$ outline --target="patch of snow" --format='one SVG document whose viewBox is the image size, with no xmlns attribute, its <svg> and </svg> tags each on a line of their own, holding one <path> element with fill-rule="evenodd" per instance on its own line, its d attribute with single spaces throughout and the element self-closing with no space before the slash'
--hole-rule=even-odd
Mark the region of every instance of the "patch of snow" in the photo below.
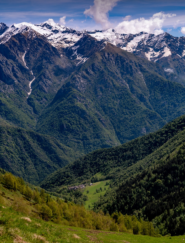
<svg viewBox="0 0 185 243">
<path fill-rule="evenodd" d="M 75 51 L 76 50 L 80 47 L 79 45 L 77 46 L 73 46 L 72 49 L 73 50 Z"/>
<path fill-rule="evenodd" d="M 170 68 L 165 68 L 164 71 L 170 73 L 174 73 L 174 70 Z"/>
<path fill-rule="evenodd" d="M 139 43 L 147 37 L 147 38 L 149 37 L 145 35 L 147 34 L 141 34 L 143 35 L 139 35 L 135 37 L 134 38 L 134 39 L 130 41 L 127 45 L 128 46 L 121 48 L 129 52 L 134 52 L 136 49 Z"/>
<path fill-rule="evenodd" d="M 24 33 L 28 31 L 29 31 L 31 35 L 29 36 L 32 37 L 33 37 L 33 27 L 32 29 L 33 25 L 32 24 L 23 22 L 23 23 L 18 24 L 14 24 L 9 27 L 1 36 L 0 34 L 0 44 L 4 44 L 5 43 L 13 36 L 19 33 Z"/>
<path fill-rule="evenodd" d="M 26 64 L 25 60 L 25 56 L 27 52 L 25 50 L 25 52 L 22 57 L 23 62 L 25 67 L 28 69 L 29 69 Z"/>
<path fill-rule="evenodd" d="M 167 47 L 165 47 L 163 52 L 164 52 L 163 56 L 161 57 L 167 57 L 172 55 L 172 54 L 169 48 Z"/>
<path fill-rule="evenodd" d="M 145 55 L 150 62 L 152 59 L 156 58 L 160 55 L 160 51 L 158 52 L 156 52 L 151 48 L 150 47 L 150 51 L 146 53 L 145 54 Z"/>
<path fill-rule="evenodd" d="M 112 29 L 109 29 L 105 31 L 94 31 L 94 33 L 88 32 L 87 33 L 91 35 L 93 37 L 100 41 L 100 40 L 105 39 L 112 40 L 116 38 L 115 35 L 115 34 Z"/>
<path fill-rule="evenodd" d="M 53 19 L 48 19 L 48 20 L 43 23 L 45 23 L 51 26 L 57 26 L 57 25 L 54 21 Z"/>
<path fill-rule="evenodd" d="M 30 91 L 28 93 L 28 97 L 31 95 L 32 91 L 32 90 L 31 86 L 33 82 L 34 82 L 36 78 L 34 76 L 33 80 L 30 81 L 29 84 Z"/>
<path fill-rule="evenodd" d="M 76 64 L 77 66 L 84 63 L 89 59 L 85 57 L 84 57 L 81 55 L 77 55 L 76 60 L 78 60 L 78 63 Z"/>
<path fill-rule="evenodd" d="M 34 76 L 34 77 L 29 83 L 29 87 L 30 91 L 28 93 L 28 98 L 31 94 L 32 90 L 31 86 L 33 82 L 34 82 L 36 78 L 35 77 L 33 74 L 33 73 L 32 69 L 30 72 L 32 76 Z M 25 56 L 27 52 L 26 50 L 22 57 L 23 62 L 26 68 L 29 69 L 27 66 L 26 62 L 25 61 Z"/>
<path fill-rule="evenodd" d="M 58 46 L 67 47 L 72 46 L 83 36 L 83 32 L 76 31 L 72 29 L 66 28 L 66 27 L 59 24 L 56 24 L 53 20 L 49 20 L 41 24 L 37 25 L 25 22 L 20 23 L 11 25 L 0 37 L 0 44 L 3 44 L 7 42 L 12 36 L 17 34 L 19 33 L 23 33 L 27 31 L 29 32 L 34 30 L 36 32 L 46 37 L 51 44 L 56 47 Z"/>
<path fill-rule="evenodd" d="M 145 47 L 150 48 L 149 52 L 144 52 L 147 59 L 154 62 L 161 58 L 170 56 L 172 54 L 170 50 L 165 41 L 166 41 L 165 33 L 157 35 L 145 33 L 139 33 L 135 35 L 132 34 L 116 33 L 114 29 L 110 29 L 101 31 L 96 30 L 94 31 L 77 31 L 73 29 L 68 28 L 55 22 L 51 19 L 43 23 L 39 24 L 33 24 L 24 22 L 22 23 L 11 25 L 0 37 L 0 44 L 7 42 L 12 36 L 18 33 L 23 33 L 27 31 L 29 36 L 34 37 L 38 33 L 46 37 L 50 43 L 56 48 L 60 47 L 64 48 L 68 47 L 72 47 L 73 52 L 73 56 L 78 56 L 79 60 L 82 59 L 86 60 L 86 58 L 79 55 L 76 52 L 79 46 L 75 46 L 76 42 L 82 38 L 84 34 L 88 34 L 100 41 L 103 40 L 117 46 L 126 51 L 131 52 L 140 51 L 145 49 Z M 185 55 L 185 51 L 184 49 L 182 56 L 183 58 Z M 179 39 L 176 40 L 179 41 Z"/>
<path fill-rule="evenodd" d="M 183 50 L 182 57 L 184 57 L 185 55 L 185 50 Z"/>
</svg>

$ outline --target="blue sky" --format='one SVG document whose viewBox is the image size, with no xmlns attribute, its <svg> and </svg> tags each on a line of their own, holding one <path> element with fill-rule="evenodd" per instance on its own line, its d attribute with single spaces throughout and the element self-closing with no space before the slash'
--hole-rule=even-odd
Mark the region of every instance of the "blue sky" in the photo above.
<svg viewBox="0 0 185 243">
<path fill-rule="evenodd" d="M 55 22 L 59 22 L 61 17 L 66 17 L 64 22 L 66 26 L 78 29 L 100 29 L 110 27 L 117 28 L 119 25 L 119 31 L 129 31 L 129 29 L 133 31 L 141 30 L 148 26 L 146 30 L 153 32 L 158 31 L 166 31 L 175 36 L 180 36 L 185 35 L 185 31 L 181 32 L 181 28 L 185 26 L 185 1 L 179 0 L 147 0 L 105 0 L 38 0 L 32 0 L 28 1 L 24 0 L 0 0 L 0 21 L 10 25 L 14 23 L 25 22 L 40 23 L 45 21 L 51 17 Z M 157 13 L 161 13 L 160 16 L 151 17 Z"/>
</svg>

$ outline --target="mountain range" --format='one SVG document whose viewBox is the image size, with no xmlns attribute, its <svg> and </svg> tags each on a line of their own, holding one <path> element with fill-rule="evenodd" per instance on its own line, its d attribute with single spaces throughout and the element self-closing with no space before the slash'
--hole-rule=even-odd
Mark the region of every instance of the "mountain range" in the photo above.
<svg viewBox="0 0 185 243">
<path fill-rule="evenodd" d="M 81 45 L 73 47 L 84 35 L 90 35 L 99 41 L 108 42 L 122 49 L 144 58 L 150 61 L 156 62 L 160 64 L 164 69 L 166 73 L 166 77 L 171 80 L 179 82 L 184 84 L 184 68 L 183 70 L 185 51 L 185 37 L 175 37 L 167 33 L 156 35 L 142 32 L 137 34 L 131 34 L 117 33 L 114 29 L 102 30 L 86 31 L 88 30 L 81 31 L 77 31 L 73 29 L 57 24 L 51 19 L 43 23 L 35 25 L 33 24 L 24 22 L 19 24 L 15 24 L 9 27 L 2 23 L 0 27 L 0 43 L 5 43 L 14 35 L 19 33 L 23 33 L 29 30 L 33 30 L 42 35 L 45 36 L 52 46 L 56 47 L 62 53 L 63 49 L 71 48 L 72 52 L 69 58 L 78 60 L 76 64 L 83 63 L 88 59 L 88 55 L 85 53 L 81 53 L 80 49 L 77 48 L 82 46 Z"/>
<path fill-rule="evenodd" d="M 168 122 L 184 114 L 185 108 L 185 89 L 183 81 L 184 59 L 184 37 L 177 38 L 167 34 L 156 35 L 141 33 L 134 35 L 126 35 L 117 33 L 112 29 L 104 31 L 77 31 L 55 23 L 51 19 L 44 23 L 36 25 L 28 23 L 15 24 L 9 27 L 5 24 L 0 24 L 0 119 L 2 126 L 9 126 L 9 136 L 14 140 L 13 130 L 17 127 L 23 129 L 30 134 L 30 130 L 39 134 L 39 136 L 46 135 L 58 140 L 58 143 L 71 151 L 71 155 L 67 155 L 65 163 L 61 161 L 55 167 L 59 169 L 76 158 L 98 149 L 116 146 L 159 129 Z M 4 157 L 3 169 L 13 168 Z M 18 175 L 19 168 L 11 171 Z M 43 178 L 31 180 L 40 182 Z M 26 171 L 24 179 L 29 178 Z M 48 170 L 47 175 L 53 172 Z M 4 143 L 1 148 L 4 149 Z M 36 172 L 35 178 L 38 176 Z"/>
<path fill-rule="evenodd" d="M 35 25 L 30 23 L 15 24 L 8 27 L 5 23 L 0 23 L 0 167 L 22 178 L 28 182 L 41 187 L 64 199 L 74 201 L 75 196 L 79 198 L 75 201 L 82 203 L 89 197 L 82 192 L 70 193 L 67 187 L 103 181 L 106 186 L 110 185 L 109 189 L 104 188 L 104 194 L 93 203 L 94 211 L 102 211 L 109 214 L 118 219 L 118 212 L 135 215 L 152 222 L 162 235 L 170 234 L 175 235 L 184 234 L 185 210 L 184 184 L 185 166 L 184 158 L 185 152 L 185 62 L 185 37 L 174 37 L 167 33 L 157 35 L 145 33 L 131 34 L 117 33 L 114 29 L 89 31 L 79 31 L 57 24 L 51 19 L 43 23 Z"/>
</svg>

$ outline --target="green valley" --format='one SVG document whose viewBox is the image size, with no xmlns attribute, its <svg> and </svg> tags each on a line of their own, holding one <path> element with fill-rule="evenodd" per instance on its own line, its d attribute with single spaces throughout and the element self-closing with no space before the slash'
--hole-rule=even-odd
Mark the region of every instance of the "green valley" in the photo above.
<svg viewBox="0 0 185 243">
<path fill-rule="evenodd" d="M 71 242 L 95 242 L 102 239 L 105 242 L 114 242 L 114 240 L 136 239 L 139 243 L 142 238 L 135 236 L 134 238 L 131 234 L 138 234 L 152 236 L 154 237 L 145 238 L 146 240 L 151 239 L 152 243 L 153 238 L 158 239 L 160 236 L 157 231 L 153 228 L 152 223 L 143 221 L 142 219 L 138 220 L 135 216 L 121 215 L 123 214 L 104 215 L 103 212 L 96 213 L 86 209 L 82 206 L 76 205 L 70 202 L 66 202 L 60 198 L 52 196 L 40 188 L 32 186 L 32 189 L 20 178 L 15 177 L 9 173 L 1 170 L 0 179 L 0 207 L 1 211 L 0 218 L 1 231 L 0 238 L 3 242 Z M 110 238 L 106 238 L 107 234 L 112 236 Z"/>
<path fill-rule="evenodd" d="M 142 137 L 117 147 L 109 149 L 104 149 L 93 152 L 86 156 L 63 168 L 51 175 L 42 183 L 42 187 L 58 193 L 62 192 L 61 188 L 67 185 L 76 185 L 84 183 L 96 182 L 92 188 L 88 186 L 83 194 L 89 190 L 90 194 L 85 203 L 91 206 L 93 202 L 93 209 L 98 212 L 102 210 L 105 213 L 112 214 L 116 212 L 122 212 L 123 214 L 136 215 L 137 218 L 142 218 L 146 220 L 151 220 L 162 235 L 170 234 L 175 235 L 183 234 L 184 230 L 183 225 L 184 225 L 185 209 L 184 187 L 185 183 L 184 170 L 185 163 L 184 159 L 185 153 L 185 115 L 168 124 L 158 131 Z M 105 181 L 101 180 L 109 180 L 110 189 L 103 191 L 102 188 L 100 194 L 100 185 L 105 185 Z"/>
<path fill-rule="evenodd" d="M 166 158 L 170 152 L 171 153 L 184 143 L 185 141 L 184 135 L 185 131 L 185 116 L 182 116 L 164 126 L 164 127 L 156 132 L 152 133 L 136 139 L 130 142 L 124 144 L 120 146 L 108 149 L 104 149 L 98 150 L 87 155 L 81 158 L 62 169 L 58 171 L 51 175 L 42 182 L 42 186 L 45 188 L 52 188 L 58 187 L 64 185 L 72 185 L 80 183 L 93 181 L 95 175 L 98 173 L 101 175 L 101 180 L 110 179 L 120 182 L 129 178 L 130 177 L 155 163 L 159 162 L 161 158 Z"/>
</svg>

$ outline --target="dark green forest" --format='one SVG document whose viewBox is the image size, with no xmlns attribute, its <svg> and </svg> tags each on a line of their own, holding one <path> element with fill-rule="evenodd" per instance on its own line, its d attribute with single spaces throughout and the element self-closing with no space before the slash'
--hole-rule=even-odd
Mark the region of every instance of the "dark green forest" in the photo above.
<svg viewBox="0 0 185 243">
<path fill-rule="evenodd" d="M 184 208 L 185 198 L 185 159 L 185 115 L 166 125 L 166 126 L 156 132 L 142 137 L 117 147 L 110 149 L 104 149 L 96 151 L 59 170 L 52 175 L 45 179 L 41 186 L 55 192 L 60 193 L 64 192 L 65 185 L 76 185 L 81 183 L 94 182 L 102 180 L 110 179 L 110 188 L 105 195 L 100 197 L 99 201 L 94 204 L 94 210 L 98 212 L 102 210 L 106 213 L 112 214 L 119 211 L 123 214 L 135 215 L 138 219 L 142 219 L 152 221 L 156 229 L 163 235 L 169 234 L 176 235 L 180 235 L 184 234 L 185 206 Z"/>
<path fill-rule="evenodd" d="M 117 190 L 106 196 L 106 199 L 98 202 L 94 207 L 96 210 L 100 208 L 107 212 L 111 213 L 116 211 L 132 215 L 134 214 L 145 219 L 146 220 L 153 221 L 154 225 L 158 228 L 161 234 L 165 235 L 169 233 L 173 235 L 180 235 L 184 234 L 185 213 L 185 209 L 184 205 L 185 201 L 185 143 L 183 143 L 181 147 L 175 153 L 169 154 L 165 160 L 160 160 L 157 164 L 150 167 L 132 178 L 126 180 L 123 184 L 119 186 Z"/>
<path fill-rule="evenodd" d="M 7 125 L 2 125 L 0 128 L 0 163 L 2 168 L 14 174 L 23 178 L 27 181 L 34 184 L 38 184 L 40 182 L 53 171 L 53 172 L 62 167 L 66 165 L 71 161 L 78 157 L 73 150 L 63 145 L 54 138 L 50 137 L 46 135 L 42 135 L 33 131 Z"/>
<path fill-rule="evenodd" d="M 95 179 L 97 173 L 101 173 L 102 177 L 101 180 L 111 179 L 120 183 L 124 180 L 137 173 L 143 170 L 146 166 L 150 166 L 156 163 L 162 158 L 166 158 L 167 154 L 172 152 L 185 141 L 185 115 L 171 122 L 158 131 L 144 136 L 136 139 L 130 142 L 124 144 L 120 146 L 108 149 L 104 149 L 98 150 L 85 156 L 81 158 L 52 174 L 41 183 L 44 188 L 53 188 L 64 185 L 72 185 L 76 183 L 90 182 L 91 180 Z"/>
</svg>

